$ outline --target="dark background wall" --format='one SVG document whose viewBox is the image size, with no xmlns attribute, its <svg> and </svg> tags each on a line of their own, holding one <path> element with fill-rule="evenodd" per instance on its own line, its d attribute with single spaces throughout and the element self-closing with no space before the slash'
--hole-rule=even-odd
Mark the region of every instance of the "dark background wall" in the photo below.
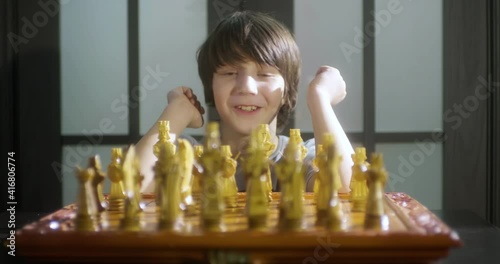
<svg viewBox="0 0 500 264">
<path fill-rule="evenodd" d="M 499 94 L 500 85 L 499 81 L 500 69 L 498 56 L 500 48 L 499 37 L 499 8 L 498 1 L 491 0 L 469 1 L 459 1 L 445 0 L 443 8 L 444 16 L 444 111 L 453 110 L 453 114 L 444 117 L 444 130 L 446 138 L 444 145 L 444 174 L 443 207 L 447 209 L 469 209 L 500 227 L 499 213 L 500 209 L 499 184 L 500 176 L 499 168 L 500 160 L 499 155 L 500 147 L 499 143 L 500 133 L 499 107 L 500 103 Z"/>
<path fill-rule="evenodd" d="M 15 181 L 16 187 L 14 195 L 17 211 L 41 212 L 55 209 L 61 202 L 61 186 L 50 165 L 55 160 L 61 160 L 60 113 L 59 33 L 59 15 L 51 16 L 42 12 L 36 1 L 15 1 L 9 0 L 1 2 L 0 28 L 1 34 L 0 54 L 2 106 L 2 153 L 7 160 L 7 152 L 15 152 Z M 7 191 L 7 176 L 1 182 L 2 209 L 6 207 Z"/>
</svg>

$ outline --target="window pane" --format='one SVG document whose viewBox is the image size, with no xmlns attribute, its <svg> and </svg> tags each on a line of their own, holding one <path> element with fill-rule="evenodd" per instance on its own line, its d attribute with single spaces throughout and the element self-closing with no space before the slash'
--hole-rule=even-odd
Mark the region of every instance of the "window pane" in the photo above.
<svg viewBox="0 0 500 264">
<path fill-rule="evenodd" d="M 443 177 L 442 160 L 442 144 L 433 142 L 429 140 L 420 143 L 388 144 L 376 144 L 376 151 L 383 153 L 386 169 L 389 173 L 389 177 L 386 187 L 386 191 L 393 192 L 404 192 L 408 194 L 430 209 L 442 209 L 442 181 Z"/>
<path fill-rule="evenodd" d="M 87 134 L 127 134 L 128 130 L 127 88 L 128 84 L 127 69 L 127 2 L 119 0 L 100 1 L 96 0 L 89 0 L 85 1 L 72 1 L 61 5 L 60 29 L 61 61 L 62 135 Z"/>
<path fill-rule="evenodd" d="M 362 69 L 363 49 L 357 40 L 360 36 L 359 30 L 362 26 L 362 0 L 354 0 L 328 1 L 330 0 L 312 1 L 294 0 L 294 29 L 297 42 L 301 52 L 303 63 L 299 95 L 295 116 L 295 126 L 306 132 L 313 132 L 312 125 L 306 99 L 307 86 L 314 77 L 319 67 L 323 65 L 329 65 L 339 69 L 347 85 L 347 96 L 345 100 L 335 107 L 335 111 L 344 129 L 349 132 L 363 132 L 363 104 L 362 95 L 363 73 Z"/>
<path fill-rule="evenodd" d="M 376 11 L 375 20 L 379 30 L 375 32 L 376 40 L 375 50 L 376 88 L 376 132 L 383 132 L 432 131 L 436 129 L 442 129 L 442 9 L 442 1 L 430 0 L 409 1 L 375 0 Z"/>
<path fill-rule="evenodd" d="M 167 92 L 179 86 L 187 86 L 192 88 L 201 103 L 204 104 L 203 88 L 197 71 L 196 52 L 207 36 L 207 2 L 197 0 L 175 1 L 149 0 L 139 2 L 140 8 L 140 86 L 141 93 L 139 98 L 140 102 L 140 132 L 145 133 L 154 125 L 167 103 Z M 203 130 L 186 129 L 185 133 L 203 135 Z"/>
</svg>

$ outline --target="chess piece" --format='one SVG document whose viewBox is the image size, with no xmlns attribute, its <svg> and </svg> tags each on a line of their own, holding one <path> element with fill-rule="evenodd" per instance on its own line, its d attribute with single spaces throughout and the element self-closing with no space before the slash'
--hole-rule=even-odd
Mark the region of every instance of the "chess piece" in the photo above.
<svg viewBox="0 0 500 264">
<path fill-rule="evenodd" d="M 342 187 L 339 170 L 340 165 L 342 158 L 337 152 L 333 134 L 325 134 L 323 139 L 324 149 L 327 155 L 326 166 L 326 176 L 329 180 L 330 186 L 328 195 L 329 199 L 327 213 L 327 218 L 326 222 L 328 230 L 336 231 L 340 231 L 346 229 L 346 220 L 345 216 L 343 212 L 342 204 L 338 194 L 338 190 Z"/>
<path fill-rule="evenodd" d="M 193 196 L 192 195 L 193 167 L 195 158 L 193 148 L 191 144 L 187 140 L 178 138 L 178 148 L 177 155 L 179 164 L 179 168 L 181 177 L 181 203 L 184 210 L 188 210 L 194 206 Z"/>
<path fill-rule="evenodd" d="M 269 191 L 267 183 L 267 174 L 269 167 L 269 160 L 265 156 L 266 151 L 263 145 L 259 143 L 259 138 L 258 131 L 254 130 L 251 134 L 250 139 L 245 156 L 243 167 L 244 174 L 247 181 L 247 197 L 245 209 L 248 220 L 249 228 L 255 230 L 260 230 L 266 228 L 268 213 L 268 193 Z"/>
<path fill-rule="evenodd" d="M 154 155 L 158 158 L 160 154 L 160 150 L 161 146 L 162 145 L 168 142 L 171 142 L 171 139 L 169 131 L 170 131 L 169 121 L 167 120 L 162 120 L 158 121 L 158 140 L 153 147 L 153 151 Z"/>
<path fill-rule="evenodd" d="M 172 156 L 173 162 L 169 163 L 165 162 L 159 163 L 164 167 L 160 170 L 162 182 L 160 194 L 162 195 L 161 199 L 162 203 L 160 207 L 159 218 L 159 225 L 160 229 L 164 229 L 171 230 L 176 228 L 180 222 L 181 216 L 181 191 L 182 193 L 181 185 L 184 174 L 183 167 L 186 164 L 182 164 L 183 160 L 181 160 L 182 157 L 179 153 L 173 157 Z M 159 160 L 164 160 L 169 154 L 168 146 L 164 144 L 160 146 Z"/>
<path fill-rule="evenodd" d="M 138 205 L 138 209 L 140 213 L 142 210 L 140 204 L 142 197 L 141 190 L 140 192 L 142 185 L 142 181 L 144 180 L 144 176 L 141 174 L 140 169 L 140 162 L 138 158 L 135 158 L 133 163 L 133 167 L 135 171 L 135 174 L 133 178 L 133 186 L 134 190 L 133 191 L 136 195 L 134 196 L 135 200 L 134 204 Z"/>
<path fill-rule="evenodd" d="M 101 162 L 99 157 L 100 156 L 96 155 L 94 156 L 89 158 L 89 167 L 93 169 L 95 173 L 91 183 L 92 189 L 96 198 L 96 205 L 98 212 L 101 212 L 105 210 L 103 204 L 105 204 L 104 199 L 102 182 L 103 182 L 105 178 L 104 173 L 102 170 Z"/>
<path fill-rule="evenodd" d="M 98 211 L 96 205 L 96 198 L 92 189 L 91 183 L 95 174 L 95 170 L 91 168 L 83 169 L 83 170 L 77 167 L 76 172 L 76 176 L 78 180 L 79 185 L 77 201 L 77 210 L 75 222 L 76 230 L 83 231 L 98 231 L 97 219 Z"/>
<path fill-rule="evenodd" d="M 223 157 L 222 165 L 222 169 L 223 173 L 222 176 L 223 194 L 226 206 L 226 207 L 231 208 L 237 208 L 237 197 L 238 189 L 235 178 L 235 175 L 237 163 L 232 157 L 231 149 L 229 145 L 221 145 L 221 153 Z"/>
<path fill-rule="evenodd" d="M 142 210 L 139 203 L 140 199 L 140 182 L 141 176 L 137 166 L 137 158 L 135 152 L 135 148 L 132 144 L 127 151 L 124 159 L 122 167 L 122 171 L 124 186 L 125 193 L 126 195 L 124 207 L 124 216 L 121 222 L 121 229 L 128 231 L 136 231 L 140 230 L 140 226 L 139 222 L 140 214 Z"/>
<path fill-rule="evenodd" d="M 366 201 L 368 194 L 368 189 L 366 181 L 366 173 L 365 175 L 366 167 L 366 153 L 364 148 L 355 148 L 355 154 L 351 155 L 353 161 L 351 182 L 350 184 L 351 192 L 350 197 L 353 204 L 352 211 L 364 211 L 366 207 Z"/>
<path fill-rule="evenodd" d="M 319 172 L 320 174 L 319 166 L 319 162 L 320 164 L 319 158 L 323 153 L 324 152 L 322 144 L 318 144 L 316 148 L 316 155 L 314 159 L 313 160 L 312 165 L 314 172 L 314 184 L 313 188 L 314 198 L 316 202 L 317 202 L 319 187 L 320 189 L 320 177 Z"/>
<path fill-rule="evenodd" d="M 316 156 L 314 162 L 318 170 L 315 174 L 316 176 L 316 180 L 318 183 L 318 189 L 316 199 L 316 209 L 317 207 L 316 216 L 316 225 L 321 226 L 326 226 L 329 204 L 331 196 L 332 190 L 332 178 L 328 175 L 327 171 L 328 157 L 323 143 L 320 148 L 318 148 Z M 325 142 L 329 144 L 334 144 L 334 139 L 331 134 L 326 134 L 323 136 Z"/>
<path fill-rule="evenodd" d="M 257 130 L 258 142 L 263 146 L 265 155 L 265 158 L 268 159 L 274 151 L 275 147 L 276 147 L 274 143 L 272 143 L 271 139 L 271 135 L 269 129 L 269 125 L 267 124 L 260 124 Z M 271 177 L 271 171 L 269 167 L 270 166 L 268 166 L 266 174 L 266 183 L 268 191 L 268 201 L 271 202 L 272 200 L 272 195 L 273 189 Z"/>
<path fill-rule="evenodd" d="M 201 158 L 201 163 L 203 167 L 201 204 L 201 211 L 202 223 L 205 229 L 215 231 L 219 231 L 224 229 L 222 218 L 225 207 L 222 190 L 222 164 L 223 158 L 220 152 L 220 141 L 219 124 L 215 122 L 210 122 L 207 126 L 203 154 Z"/>
<path fill-rule="evenodd" d="M 108 167 L 107 173 L 109 178 L 111 182 L 110 193 L 108 200 L 109 204 L 108 211 L 117 211 L 124 212 L 124 206 L 126 195 L 125 197 L 123 186 L 122 161 L 123 156 L 122 155 L 122 148 L 113 148 L 111 156 L 111 162 Z"/>
<path fill-rule="evenodd" d="M 303 138 L 302 140 L 300 129 L 290 129 L 289 134 L 290 132 L 290 140 L 293 140 L 294 142 L 298 142 L 298 143 L 300 147 L 300 159 L 302 162 L 307 154 L 307 149 L 303 144 Z"/>
<path fill-rule="evenodd" d="M 355 162 L 356 164 L 355 159 L 358 160 L 359 168 L 363 172 L 367 170 L 369 166 L 369 164 L 366 160 L 367 158 L 366 153 L 366 149 L 363 147 L 358 147 L 356 148 L 355 149 L 355 153 L 352 155 L 351 156 L 353 160 L 354 164 Z M 351 178 L 350 187 L 351 190 L 353 187 L 353 183 L 354 185 L 355 180 L 352 176 Z"/>
<path fill-rule="evenodd" d="M 369 163 L 367 161 L 366 149 L 363 147 L 357 147 L 355 150 L 355 154 L 357 155 L 362 162 L 362 167 L 363 171 L 366 171 L 369 167 Z"/>
<path fill-rule="evenodd" d="M 161 149 L 162 147 L 166 148 L 166 154 L 162 158 L 157 160 L 153 168 L 154 173 L 155 187 L 155 201 L 158 207 L 161 207 L 162 202 L 161 197 L 162 199 L 162 192 L 161 194 L 162 188 L 159 186 L 163 186 L 163 181 L 164 179 L 162 175 L 165 175 L 165 172 L 161 171 L 166 167 L 173 166 L 173 162 L 175 154 L 176 149 L 175 145 L 174 145 L 169 142 L 164 142 L 159 148 Z"/>
<path fill-rule="evenodd" d="M 283 157 L 276 166 L 278 178 L 279 178 L 281 186 L 281 198 L 279 208 L 280 209 L 279 214 L 280 228 L 287 230 L 297 230 L 301 228 L 303 212 L 304 172 L 302 157 L 301 142 L 295 137 L 291 137 L 284 151 Z"/>
<path fill-rule="evenodd" d="M 163 189 L 158 186 L 163 186 L 162 179 L 155 176 L 163 174 L 159 171 L 157 172 L 156 170 L 161 170 L 165 165 L 160 163 L 164 162 L 168 163 L 171 162 L 172 158 L 176 151 L 176 147 L 174 143 L 171 142 L 169 120 L 159 120 L 158 123 L 158 140 L 153 147 L 153 154 L 157 157 L 157 161 L 153 169 L 155 172 L 154 182 L 155 180 L 155 190 L 156 204 L 161 207 L 161 189 Z M 164 160 L 159 160 L 159 152 L 162 145 L 166 145 L 168 149 L 168 154 Z"/>
<path fill-rule="evenodd" d="M 194 148 L 194 156 L 195 156 L 192 173 L 193 174 L 192 187 L 192 192 L 195 197 L 199 196 L 201 193 L 201 180 L 203 172 L 203 168 L 201 165 L 201 160 L 200 160 L 203 153 L 203 146 L 201 145 L 196 145 Z"/>
<path fill-rule="evenodd" d="M 384 230 L 388 230 L 389 224 L 388 216 L 384 213 L 384 187 L 387 180 L 388 174 L 384 167 L 382 154 L 377 153 L 373 153 L 371 157 L 371 163 L 370 168 L 366 173 L 366 178 L 369 191 L 367 200 L 364 225 L 366 229 Z"/>
</svg>

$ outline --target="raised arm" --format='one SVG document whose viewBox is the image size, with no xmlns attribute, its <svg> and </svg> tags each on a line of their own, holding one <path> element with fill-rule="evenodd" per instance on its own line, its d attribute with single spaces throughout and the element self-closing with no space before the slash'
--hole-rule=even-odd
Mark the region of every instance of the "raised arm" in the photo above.
<svg viewBox="0 0 500 264">
<path fill-rule="evenodd" d="M 158 119 L 158 120 L 169 120 L 170 126 L 170 133 L 177 135 L 181 134 L 186 127 L 197 128 L 203 125 L 203 115 L 205 111 L 190 88 L 184 87 L 178 87 L 168 93 L 167 98 L 168 104 L 163 111 Z M 141 172 L 145 177 L 142 185 L 141 192 L 154 192 L 154 183 L 153 178 L 154 176 L 153 169 L 156 159 L 153 153 L 153 146 L 158 140 L 158 134 L 157 121 L 155 123 L 136 145 L 136 151 L 139 157 L 141 165 Z"/>
<path fill-rule="evenodd" d="M 315 77 L 311 82 L 308 88 L 307 99 L 308 107 L 311 115 L 315 140 L 316 144 L 322 144 L 323 133 L 333 133 L 336 140 L 337 151 L 343 158 L 340 167 L 340 173 L 342 181 L 342 188 L 338 191 L 343 192 L 349 192 L 349 186 L 351 175 L 351 169 L 352 165 L 351 154 L 354 153 L 352 146 L 335 114 L 333 107 L 344 99 L 346 95 L 346 85 L 338 70 L 329 66 L 321 66 L 317 72 Z"/>
</svg>

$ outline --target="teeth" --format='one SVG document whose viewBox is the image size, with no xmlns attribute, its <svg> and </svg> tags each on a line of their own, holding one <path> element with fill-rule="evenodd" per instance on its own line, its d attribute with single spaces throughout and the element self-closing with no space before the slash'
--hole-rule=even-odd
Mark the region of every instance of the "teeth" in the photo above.
<svg viewBox="0 0 500 264">
<path fill-rule="evenodd" d="M 237 108 L 238 108 L 245 111 L 253 111 L 257 109 L 257 107 L 255 106 L 237 106 Z"/>
</svg>

